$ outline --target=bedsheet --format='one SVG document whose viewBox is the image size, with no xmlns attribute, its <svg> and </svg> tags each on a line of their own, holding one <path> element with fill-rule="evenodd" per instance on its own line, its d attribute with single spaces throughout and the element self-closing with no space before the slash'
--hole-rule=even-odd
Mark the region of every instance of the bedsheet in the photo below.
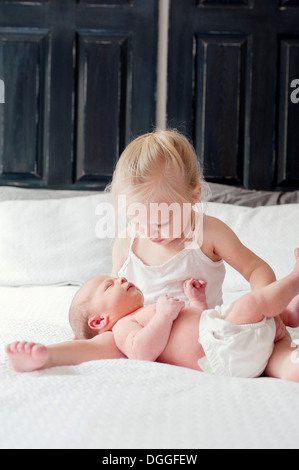
<svg viewBox="0 0 299 470">
<path fill-rule="evenodd" d="M 123 359 L 95 361 L 74 367 L 57 368 L 26 374 L 18 374 L 9 369 L 4 349 L 5 344 L 16 339 L 31 340 L 47 344 L 72 339 L 72 333 L 68 323 L 67 312 L 76 287 L 56 287 L 0 288 L 0 449 L 171 449 L 232 448 L 298 448 L 299 400 L 299 385 L 267 378 L 251 379 L 235 379 L 210 376 L 194 371 L 169 365 Z"/>
<path fill-rule="evenodd" d="M 10 370 L 4 348 L 7 343 L 17 340 L 27 340 L 49 344 L 70 340 L 73 336 L 68 320 L 68 311 L 71 301 L 81 282 L 103 268 L 110 272 L 111 246 L 104 240 L 97 240 L 94 233 L 95 215 L 91 210 L 95 196 L 78 194 L 76 198 L 66 192 L 57 203 L 57 193 L 6 188 L 0 192 L 0 201 L 26 200 L 26 205 L 2 203 L 14 211 L 3 210 L 0 231 L 2 282 L 0 289 L 0 449 L 7 449 L 190 449 L 213 448 L 298 448 L 299 398 L 299 384 L 262 377 L 257 379 L 236 379 L 206 375 L 198 372 L 168 365 L 123 359 L 95 361 L 74 367 L 65 367 L 25 374 L 18 374 Z M 289 271 L 294 263 L 293 250 L 299 243 L 299 205 L 293 202 L 284 206 L 273 206 L 254 208 L 215 203 L 208 203 L 208 214 L 223 219 L 237 234 L 243 243 L 270 263 L 279 279 Z M 224 289 L 224 302 L 231 301 L 248 291 L 248 283 L 228 266 Z M 71 248 L 50 267 L 47 262 L 56 251 L 69 243 Z M 81 247 L 89 248 L 88 257 L 81 252 L 81 265 L 73 266 L 73 252 Z M 32 241 L 28 229 L 28 220 L 32 220 L 33 229 L 40 234 L 30 252 Z M 9 237 L 4 235 L 8 222 L 16 227 L 19 239 L 12 230 Z M 290 330 L 294 340 L 299 341 L 299 330 Z M 59 237 L 48 237 L 54 226 Z M 98 194 L 99 200 L 103 202 L 106 195 Z M 12 244 L 15 248 L 8 257 Z M 34 282 L 40 285 L 29 286 Z"/>
</svg>

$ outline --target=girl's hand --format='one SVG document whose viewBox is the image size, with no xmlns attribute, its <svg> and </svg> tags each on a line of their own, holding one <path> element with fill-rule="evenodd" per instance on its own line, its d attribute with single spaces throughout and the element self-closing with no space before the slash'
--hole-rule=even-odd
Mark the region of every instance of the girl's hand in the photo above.
<svg viewBox="0 0 299 470">
<path fill-rule="evenodd" d="M 163 295 L 158 298 L 158 300 L 156 306 L 156 314 L 171 318 L 174 321 L 178 316 L 180 312 L 184 307 L 185 305 L 184 301 L 180 301 L 179 299 L 174 298 L 167 295 Z"/>
</svg>

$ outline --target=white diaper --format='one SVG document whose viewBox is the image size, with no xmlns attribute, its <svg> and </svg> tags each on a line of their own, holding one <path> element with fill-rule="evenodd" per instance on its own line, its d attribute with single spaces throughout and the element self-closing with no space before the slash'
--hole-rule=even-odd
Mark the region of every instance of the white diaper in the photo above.
<svg viewBox="0 0 299 470">
<path fill-rule="evenodd" d="M 225 304 L 206 311 L 202 312 L 199 328 L 199 341 L 203 348 L 206 356 L 203 360 L 199 360 L 199 365 L 204 371 L 217 375 L 235 377 L 251 378 L 260 376 L 264 371 L 267 365 L 269 359 L 273 351 L 276 328 L 274 319 L 263 319 L 260 323 L 241 325 L 235 325 L 225 320 L 226 317 L 234 304 Z"/>
</svg>

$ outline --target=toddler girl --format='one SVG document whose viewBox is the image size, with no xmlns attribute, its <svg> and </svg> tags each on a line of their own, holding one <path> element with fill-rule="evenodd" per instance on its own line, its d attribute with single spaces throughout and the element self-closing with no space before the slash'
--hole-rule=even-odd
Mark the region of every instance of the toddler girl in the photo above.
<svg viewBox="0 0 299 470">
<path fill-rule="evenodd" d="M 122 276 L 139 285 L 145 296 L 145 302 L 150 303 L 166 292 L 185 300 L 181 284 L 187 277 L 207 280 L 207 301 L 209 308 L 222 303 L 222 286 L 225 275 L 224 260 L 236 269 L 250 282 L 252 289 L 262 287 L 275 280 L 275 275 L 270 267 L 242 244 L 230 228 L 218 219 L 204 215 L 204 204 L 207 194 L 207 187 L 200 170 L 195 151 L 186 138 L 175 131 L 159 131 L 136 138 L 125 150 L 118 161 L 110 189 L 116 211 L 127 212 L 131 218 L 130 230 L 125 238 L 123 234 L 115 241 L 112 276 Z M 174 227 L 173 203 L 181 212 L 181 227 L 177 221 Z M 119 202 L 126 202 L 126 207 L 119 207 Z M 161 206 L 164 210 L 156 211 Z"/>
<path fill-rule="evenodd" d="M 222 286 L 225 275 L 224 261 L 242 274 L 254 290 L 261 288 L 275 281 L 275 274 L 268 264 L 243 245 L 234 232 L 225 224 L 216 218 L 204 215 L 204 205 L 207 195 L 207 186 L 203 179 L 194 148 L 185 137 L 173 130 L 153 132 L 139 137 L 129 144 L 118 161 L 110 189 L 117 213 L 126 211 L 130 221 L 130 229 L 121 234 L 114 244 L 112 277 L 123 276 L 140 287 L 145 297 L 145 304 L 156 302 L 159 296 L 166 293 L 185 301 L 187 300 L 182 289 L 183 280 L 190 277 L 207 281 L 206 297 L 208 307 L 212 308 L 222 303 Z M 283 339 L 273 353 L 273 360 L 276 365 L 292 352 L 290 336 L 285 334 L 285 329 L 281 321 L 277 320 L 277 339 Z M 299 325 L 299 297 L 296 297 L 282 316 L 287 325 L 294 327 Z M 119 205 L 120 201 L 125 202 L 125 206 Z M 177 217 L 179 211 L 182 217 Z"/>
</svg>

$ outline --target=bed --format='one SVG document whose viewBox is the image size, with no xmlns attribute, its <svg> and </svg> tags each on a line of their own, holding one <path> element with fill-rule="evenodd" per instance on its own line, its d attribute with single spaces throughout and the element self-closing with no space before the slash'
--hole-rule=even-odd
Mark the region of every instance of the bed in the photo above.
<svg viewBox="0 0 299 470">
<path fill-rule="evenodd" d="M 123 449 L 298 448 L 299 397 L 299 384 L 262 377 L 257 379 L 234 379 L 207 375 L 183 368 L 162 364 L 123 359 L 95 361 L 73 367 L 56 368 L 27 374 L 19 374 L 10 370 L 4 350 L 6 344 L 17 339 L 28 340 L 49 344 L 72 339 L 72 332 L 68 323 L 68 307 L 80 284 L 97 273 L 110 273 L 112 239 L 98 239 L 95 228 L 100 219 L 99 204 L 109 203 L 109 195 L 102 193 L 63 192 L 2 187 L 0 191 L 0 260 L 0 449 Z M 207 207 L 207 212 L 220 218 L 234 229 L 244 243 L 271 264 L 278 278 L 286 274 L 293 265 L 293 248 L 299 245 L 299 193 L 285 195 L 250 192 L 213 185 L 213 197 Z M 249 286 L 239 275 L 228 268 L 224 289 L 225 300 L 232 300 L 248 290 Z M 290 330 L 295 343 L 299 338 L 299 330 Z"/>
</svg>

